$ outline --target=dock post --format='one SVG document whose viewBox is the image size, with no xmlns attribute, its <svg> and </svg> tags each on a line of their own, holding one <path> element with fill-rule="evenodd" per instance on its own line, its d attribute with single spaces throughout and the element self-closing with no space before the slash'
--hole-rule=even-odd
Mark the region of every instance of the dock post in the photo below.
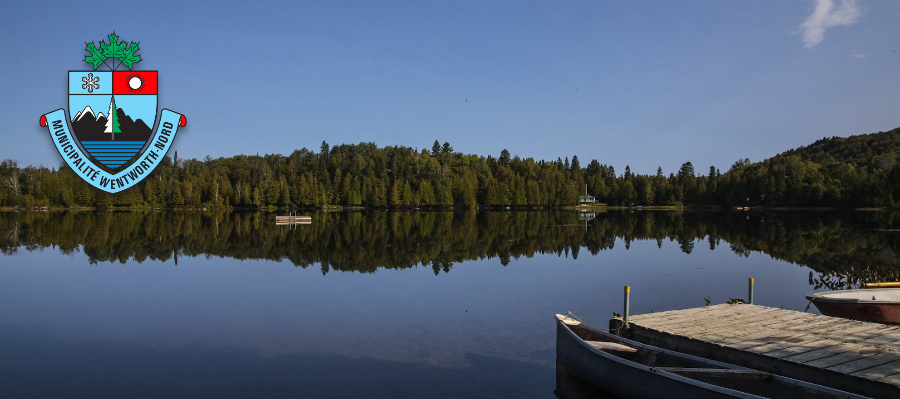
<svg viewBox="0 0 900 399">
<path fill-rule="evenodd" d="M 623 327 L 626 328 L 628 327 L 628 318 L 630 303 L 630 286 L 624 286 L 624 302 L 623 323 Z"/>
<path fill-rule="evenodd" d="M 748 303 L 753 305 L 754 301 L 754 278 L 749 278 L 748 299 Z"/>
</svg>

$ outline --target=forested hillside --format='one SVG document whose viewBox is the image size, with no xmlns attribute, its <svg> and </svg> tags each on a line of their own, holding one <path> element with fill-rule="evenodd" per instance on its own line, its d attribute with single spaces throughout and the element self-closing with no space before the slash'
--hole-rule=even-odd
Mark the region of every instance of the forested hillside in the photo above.
<svg viewBox="0 0 900 399">
<path fill-rule="evenodd" d="M 737 162 L 728 174 L 733 184 L 727 188 L 729 196 L 722 199 L 735 201 L 741 198 L 749 198 L 752 204 L 783 206 L 889 207 L 900 204 L 900 166 L 896 160 L 900 150 L 900 127 L 887 132 L 851 136 L 846 138 L 835 137 L 819 140 L 808 146 L 791 150 L 759 163 Z"/>
<path fill-rule="evenodd" d="M 900 150 L 900 127 L 891 131 L 851 136 L 845 138 L 841 137 L 823 138 L 810 145 L 785 152 L 783 156 L 796 155 L 819 164 L 828 164 L 836 162 L 847 163 L 856 168 L 890 168 L 896 159 L 898 150 Z"/>
<path fill-rule="evenodd" d="M 317 152 L 303 148 L 288 155 L 251 156 L 245 155 L 214 159 L 166 159 L 148 177 L 133 188 L 114 195 L 101 192 L 81 180 L 64 163 L 54 169 L 20 166 L 13 159 L 0 162 L 0 206 L 218 206 L 254 208 L 263 206 L 304 207 L 339 205 L 373 208 L 444 207 L 554 207 L 574 205 L 585 189 L 600 202 L 613 205 L 731 205 L 862 207 L 900 205 L 900 165 L 897 161 L 900 139 L 900 128 L 887 132 L 821 140 L 753 164 L 748 159 L 738 160 L 724 174 L 714 167 L 697 171 L 689 161 L 667 176 L 660 167 L 654 175 L 633 174 L 627 165 L 622 173 L 594 158 L 583 165 L 576 155 L 549 161 L 513 156 L 505 149 L 495 157 L 455 153 L 449 143 L 434 142 L 430 150 L 398 146 L 379 147 L 373 143 L 330 146 L 324 141 Z"/>
</svg>

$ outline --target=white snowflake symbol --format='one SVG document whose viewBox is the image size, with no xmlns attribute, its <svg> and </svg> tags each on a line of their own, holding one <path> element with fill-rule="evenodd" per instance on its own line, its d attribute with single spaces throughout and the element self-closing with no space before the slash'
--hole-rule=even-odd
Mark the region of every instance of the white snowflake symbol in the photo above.
<svg viewBox="0 0 900 399">
<path fill-rule="evenodd" d="M 99 90 L 100 85 L 96 82 L 99 82 L 100 78 L 99 76 L 94 78 L 92 73 L 88 73 L 90 74 L 86 77 L 82 78 L 83 82 L 86 82 L 82 85 L 82 89 L 87 88 L 89 93 L 92 93 L 93 89 L 98 88 Z"/>
</svg>

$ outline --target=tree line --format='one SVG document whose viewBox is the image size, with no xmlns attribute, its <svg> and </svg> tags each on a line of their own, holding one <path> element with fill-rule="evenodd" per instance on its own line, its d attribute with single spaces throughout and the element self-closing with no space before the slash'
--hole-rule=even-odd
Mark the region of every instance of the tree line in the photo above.
<svg viewBox="0 0 900 399">
<path fill-rule="evenodd" d="M 897 161 L 900 138 L 900 128 L 888 132 L 822 140 L 754 164 L 748 159 L 737 160 L 725 173 L 710 165 L 708 172 L 696 170 L 691 162 L 686 162 L 676 171 L 666 175 L 660 166 L 655 174 L 634 174 L 628 165 L 621 174 L 594 158 L 584 166 L 576 155 L 551 161 L 513 156 L 505 149 L 496 157 L 457 153 L 448 142 L 435 142 L 430 150 L 399 146 L 379 147 L 373 143 L 347 144 L 332 147 L 324 141 L 317 152 L 303 148 L 288 155 L 242 155 L 204 160 L 167 158 L 136 186 L 117 194 L 106 194 L 85 183 L 63 162 L 58 168 L 20 167 L 15 160 L 0 161 L 0 206 L 96 206 L 147 206 L 162 207 L 197 206 L 255 208 L 270 206 L 303 208 L 333 205 L 372 208 L 436 208 L 515 207 L 548 208 L 575 205 L 585 191 L 602 203 L 617 206 L 670 206 L 693 205 L 872 207 L 892 207 L 900 204 L 900 165 Z"/>
</svg>

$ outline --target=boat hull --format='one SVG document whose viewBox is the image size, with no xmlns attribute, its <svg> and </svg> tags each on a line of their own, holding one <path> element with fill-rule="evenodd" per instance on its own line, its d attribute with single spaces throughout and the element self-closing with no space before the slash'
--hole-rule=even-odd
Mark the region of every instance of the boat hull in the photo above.
<svg viewBox="0 0 900 399">
<path fill-rule="evenodd" d="M 808 295 L 807 297 L 823 315 L 891 325 L 900 325 L 900 288 L 882 288 L 880 289 L 868 289 L 833 291 Z"/>
<path fill-rule="evenodd" d="M 813 303 L 821 313 L 828 316 L 845 318 L 855 320 L 900 326 L 900 304 L 880 304 L 850 303 L 830 302 L 813 300 Z"/>
<path fill-rule="evenodd" d="M 674 397 L 697 398 L 778 398 L 863 399 L 867 397 L 802 381 L 644 344 L 613 335 L 557 314 L 557 361 L 583 380 L 608 393 L 622 398 L 670 398 Z"/>
<path fill-rule="evenodd" d="M 610 394 L 600 390 L 596 387 L 573 373 L 563 364 L 558 361 L 556 363 L 556 388 L 554 392 L 555 396 L 559 399 L 621 399 Z"/>
<path fill-rule="evenodd" d="M 660 399 L 676 397 L 693 398 L 759 398 L 752 395 L 734 395 L 718 387 L 710 386 L 683 377 L 664 374 L 671 374 L 638 364 L 630 364 L 617 357 L 595 349 L 589 346 L 561 322 L 557 322 L 557 359 L 576 375 L 595 386 L 613 395 L 624 398 L 643 399 Z"/>
</svg>

